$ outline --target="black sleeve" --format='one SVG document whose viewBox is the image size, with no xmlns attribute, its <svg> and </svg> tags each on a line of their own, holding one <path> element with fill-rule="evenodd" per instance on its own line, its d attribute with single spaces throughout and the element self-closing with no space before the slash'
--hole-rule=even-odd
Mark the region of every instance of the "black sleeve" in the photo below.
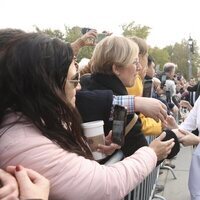
<svg viewBox="0 0 200 200">
<path fill-rule="evenodd" d="M 109 119 L 111 111 L 113 99 L 113 92 L 110 90 L 95 90 L 91 91 L 77 91 L 76 98 L 76 106 L 82 118 L 83 122 L 93 121 L 98 120 L 103 120 L 105 124 L 105 122 L 109 121 Z"/>
</svg>

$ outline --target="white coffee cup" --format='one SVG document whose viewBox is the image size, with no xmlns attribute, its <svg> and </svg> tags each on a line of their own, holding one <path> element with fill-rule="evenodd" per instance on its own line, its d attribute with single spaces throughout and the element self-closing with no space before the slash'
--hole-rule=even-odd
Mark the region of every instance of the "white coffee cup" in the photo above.
<svg viewBox="0 0 200 200">
<path fill-rule="evenodd" d="M 107 156 L 103 153 L 97 151 L 98 147 L 98 144 L 102 144 L 105 145 L 105 139 L 103 127 L 104 123 L 102 120 L 97 120 L 99 121 L 94 121 L 83 123 L 82 125 L 84 132 L 85 137 L 86 137 L 91 150 L 93 156 L 95 160 L 100 160 L 106 157 Z"/>
</svg>

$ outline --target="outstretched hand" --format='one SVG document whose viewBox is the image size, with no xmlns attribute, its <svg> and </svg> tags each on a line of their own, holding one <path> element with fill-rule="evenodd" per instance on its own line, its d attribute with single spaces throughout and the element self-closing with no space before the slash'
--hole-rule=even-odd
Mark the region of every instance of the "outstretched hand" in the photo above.
<svg viewBox="0 0 200 200">
<path fill-rule="evenodd" d="M 163 122 L 165 122 L 167 115 L 167 109 L 166 105 L 162 103 L 162 102 L 158 100 L 153 98 L 139 97 L 135 97 L 135 111 L 137 111 L 141 112 L 144 116 L 152 118 L 157 121 L 159 121 L 159 119 Z"/>
<path fill-rule="evenodd" d="M 158 160 L 162 160 L 166 158 L 170 154 L 171 150 L 175 144 L 174 140 L 173 138 L 169 140 L 165 141 L 161 141 L 165 138 L 166 134 L 164 131 L 162 134 L 151 142 L 149 146 L 150 147 L 154 150 L 157 156 Z"/>
<path fill-rule="evenodd" d="M 97 151 L 104 153 L 104 154 L 109 155 L 113 154 L 116 149 L 120 149 L 122 147 L 117 144 L 113 143 L 112 142 L 112 138 L 111 140 L 112 136 L 112 131 L 108 132 L 110 133 L 105 137 L 105 145 L 99 144 L 98 147 Z"/>
<path fill-rule="evenodd" d="M 173 116 L 169 115 L 168 115 L 165 122 L 163 123 L 163 127 L 166 128 L 171 129 L 169 130 L 173 129 L 177 129 L 179 127 L 177 123 L 176 122 L 175 118 Z"/>
<path fill-rule="evenodd" d="M 97 36 L 97 31 L 95 29 L 91 29 L 91 30 L 85 33 L 81 38 L 81 39 L 83 42 L 84 43 L 83 46 L 95 46 L 95 40 Z"/>
<path fill-rule="evenodd" d="M 200 142 L 200 137 L 195 135 L 196 134 L 191 133 L 191 132 L 180 129 L 179 130 L 184 136 L 179 139 L 179 142 L 183 144 L 185 146 L 198 145 Z"/>
</svg>

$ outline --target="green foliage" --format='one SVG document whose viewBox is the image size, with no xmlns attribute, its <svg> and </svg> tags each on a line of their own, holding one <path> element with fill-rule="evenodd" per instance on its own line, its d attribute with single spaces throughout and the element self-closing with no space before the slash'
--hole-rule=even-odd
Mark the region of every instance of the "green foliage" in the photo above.
<svg viewBox="0 0 200 200">
<path fill-rule="evenodd" d="M 60 39 L 65 41 L 66 42 L 70 42 L 70 43 L 74 42 L 74 41 L 82 36 L 81 32 L 81 28 L 77 26 L 72 27 L 72 28 L 65 26 L 65 33 L 63 33 L 60 31 L 59 30 L 45 29 L 42 30 L 40 29 L 36 26 L 35 28 L 37 32 L 42 32 L 49 35 L 51 37 L 56 37 Z M 94 47 L 85 47 L 81 49 L 77 57 L 78 62 L 79 61 L 83 58 L 91 58 Z"/>
<path fill-rule="evenodd" d="M 42 29 L 39 29 L 36 25 L 35 28 L 37 32 L 41 32 L 46 34 L 53 38 L 55 37 L 61 39 L 62 40 L 66 39 L 64 37 L 65 35 L 59 30 L 55 30 L 49 29 L 51 28 L 40 30 Z"/>
<path fill-rule="evenodd" d="M 65 41 L 68 42 L 72 43 L 73 42 L 77 39 L 81 37 L 81 28 L 77 26 L 71 28 L 66 26 L 65 27 L 65 34 L 66 38 L 65 36 Z"/>
<path fill-rule="evenodd" d="M 143 26 L 139 24 L 135 24 L 135 23 L 133 20 L 131 23 L 122 25 L 121 27 L 122 27 L 123 32 L 122 34 L 127 37 L 135 36 L 145 39 L 147 38 L 150 32 L 150 30 L 151 28 L 147 26 Z"/>
<path fill-rule="evenodd" d="M 194 39 L 193 42 L 193 48 L 194 52 L 192 53 L 189 48 L 188 44 L 188 40 L 182 39 L 181 43 L 177 43 L 173 45 L 167 46 L 165 48 L 161 49 L 157 47 L 151 48 L 149 50 L 149 54 L 153 56 L 155 60 L 157 66 L 159 66 L 159 70 L 162 70 L 163 65 L 167 62 L 173 62 L 178 65 L 178 67 L 177 71 L 182 73 L 186 79 L 187 77 L 188 79 L 188 70 L 189 62 L 188 64 L 189 57 L 189 53 L 191 53 L 192 65 L 192 73 L 195 78 L 196 78 L 197 72 L 197 67 L 200 67 L 200 57 L 196 41 Z M 36 26 L 35 28 L 37 32 L 43 32 L 51 36 L 52 37 L 56 37 L 67 42 L 74 42 L 74 41 L 82 36 L 81 32 L 81 28 L 79 26 L 75 26 L 71 28 L 66 26 L 65 27 L 65 32 L 63 33 L 59 30 L 46 29 L 42 30 L 40 29 Z M 132 21 L 131 23 L 122 25 L 123 35 L 131 37 L 132 36 L 137 36 L 141 38 L 145 39 L 148 37 L 151 28 L 147 26 L 143 26 L 139 24 L 139 25 Z M 85 57 L 87 58 L 91 58 L 94 47 L 85 47 L 80 50 L 80 51 L 78 55 L 78 61 Z"/>
<path fill-rule="evenodd" d="M 169 54 L 167 50 L 158 48 L 159 47 L 154 47 L 156 48 L 150 48 L 149 50 L 149 54 L 155 59 L 155 63 L 158 68 L 158 70 L 162 71 L 163 69 L 163 65 L 167 62 L 169 61 Z"/>
<path fill-rule="evenodd" d="M 165 48 L 161 49 L 157 48 L 159 47 L 152 48 L 149 50 L 149 54 L 153 56 L 155 60 L 157 65 L 160 66 L 159 70 L 160 70 L 164 69 L 161 67 L 167 62 L 172 62 L 178 65 L 177 72 L 179 72 L 187 79 L 188 79 L 189 71 L 189 61 L 188 63 L 189 57 L 189 53 L 191 53 L 192 63 L 192 71 L 193 77 L 197 78 L 196 77 L 197 71 L 197 67 L 199 67 L 200 65 L 200 56 L 198 52 L 198 47 L 197 49 L 196 41 L 194 41 L 194 53 L 192 54 L 189 49 L 187 40 L 184 39 L 180 42 L 182 43 L 175 43 L 174 45 L 166 46 Z"/>
</svg>

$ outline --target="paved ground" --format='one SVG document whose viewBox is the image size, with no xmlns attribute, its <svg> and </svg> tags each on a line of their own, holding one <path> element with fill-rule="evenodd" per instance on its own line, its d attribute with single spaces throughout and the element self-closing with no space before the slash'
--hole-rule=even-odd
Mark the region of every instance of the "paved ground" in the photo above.
<svg viewBox="0 0 200 200">
<path fill-rule="evenodd" d="M 171 161 L 171 163 L 176 165 L 174 172 L 177 178 L 178 179 L 174 179 L 172 173 L 168 170 L 160 170 L 163 171 L 163 174 L 159 176 L 159 178 L 158 183 L 165 186 L 164 192 L 158 193 L 158 195 L 162 195 L 166 200 L 190 200 L 190 197 L 188 189 L 188 176 L 190 163 L 193 150 L 192 147 L 182 147 L 179 153 L 176 158 Z"/>
</svg>

